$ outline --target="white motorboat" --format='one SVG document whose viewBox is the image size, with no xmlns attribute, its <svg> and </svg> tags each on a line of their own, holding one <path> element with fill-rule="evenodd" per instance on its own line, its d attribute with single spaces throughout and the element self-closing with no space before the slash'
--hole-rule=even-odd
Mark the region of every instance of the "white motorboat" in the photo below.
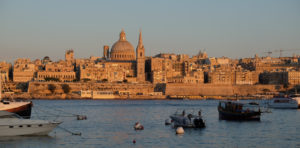
<svg viewBox="0 0 300 148">
<path fill-rule="evenodd" d="M 30 101 L 23 102 L 9 101 L 5 101 L 1 100 L 0 103 L 0 111 L 6 111 L 18 114 L 18 115 L 23 117 L 24 118 L 28 118 L 26 119 L 30 118 L 31 114 L 32 102 Z"/>
<path fill-rule="evenodd" d="M 269 101 L 268 106 L 268 107 L 272 108 L 281 109 L 297 109 L 298 107 L 298 102 L 294 99 L 287 97 L 275 97 Z"/>
<path fill-rule="evenodd" d="M 6 111 L 10 112 L 15 113 L 23 117 L 24 118 L 30 118 L 31 114 L 31 112 L 32 106 L 33 106 L 31 101 L 24 101 L 20 102 L 14 101 L 2 100 L 2 85 L 3 87 L 1 78 L 0 76 L 0 107 L 0 111 Z"/>
<path fill-rule="evenodd" d="M 16 114 L 10 112 L 4 111 L 0 111 L 0 136 L 14 136 L 33 135 L 46 135 L 50 132 L 62 122 L 51 121 L 43 120 L 39 120 L 25 119 L 21 117 Z"/>
<path fill-rule="evenodd" d="M 174 126 L 175 127 L 192 128 L 201 128 L 205 127 L 205 124 L 203 120 L 201 115 L 201 111 L 198 112 L 198 115 L 195 115 L 191 113 L 187 114 L 186 115 L 185 110 L 183 110 L 183 112 L 181 114 L 177 113 L 177 112 L 170 116 L 172 122 Z"/>
<path fill-rule="evenodd" d="M 294 100 L 297 101 L 298 105 L 298 108 L 300 108 L 300 95 L 298 94 L 293 95 L 289 96 Z"/>
</svg>

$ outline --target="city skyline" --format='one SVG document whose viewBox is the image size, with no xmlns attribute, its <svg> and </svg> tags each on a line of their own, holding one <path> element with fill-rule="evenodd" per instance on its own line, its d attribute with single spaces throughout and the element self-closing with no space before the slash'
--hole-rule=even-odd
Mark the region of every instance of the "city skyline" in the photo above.
<svg viewBox="0 0 300 148">
<path fill-rule="evenodd" d="M 201 50 L 206 50 L 209 57 L 218 57 L 225 56 L 231 58 L 253 57 L 255 53 L 264 56 L 268 55 L 264 52 L 282 49 L 300 49 L 300 31 L 298 27 L 300 24 L 300 2 L 291 0 L 287 1 L 217 1 L 213 2 L 207 1 L 189 1 L 185 2 L 175 1 L 157 1 L 153 2 L 141 1 L 90 1 L 86 2 L 76 1 L 48 1 L 44 2 L 36 1 L 0 1 L 0 17 L 3 23 L 0 24 L 0 61 L 5 61 L 12 62 L 18 58 L 42 59 L 44 56 L 48 56 L 55 61 L 63 58 L 64 51 L 72 48 L 75 52 L 75 58 L 86 58 L 90 56 L 102 56 L 102 49 L 104 45 L 112 46 L 114 42 L 118 39 L 118 34 L 123 27 L 127 35 L 127 39 L 135 48 L 138 43 L 139 28 L 143 30 L 143 40 L 146 51 L 146 56 L 153 56 L 160 53 L 169 53 L 195 55 Z M 290 56 L 294 53 L 299 54 L 299 50 L 291 52 L 284 52 L 284 56 Z"/>
</svg>

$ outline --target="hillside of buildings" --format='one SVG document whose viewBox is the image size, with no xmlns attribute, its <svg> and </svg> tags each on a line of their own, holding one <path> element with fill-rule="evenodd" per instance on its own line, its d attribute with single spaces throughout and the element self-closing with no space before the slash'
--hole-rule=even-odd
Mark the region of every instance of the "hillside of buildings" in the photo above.
<svg viewBox="0 0 300 148">
<path fill-rule="evenodd" d="M 273 95 L 281 92 L 286 93 L 296 93 L 300 82 L 299 56 L 285 57 L 281 57 L 275 58 L 270 56 L 260 57 L 257 55 L 251 58 L 232 59 L 225 57 L 208 57 L 207 53 L 201 51 L 197 54 L 191 56 L 184 54 L 162 53 L 156 55 L 152 57 L 146 56 L 141 33 L 139 35 L 139 40 L 136 49 L 126 39 L 125 33 L 122 29 L 119 40 L 114 43 L 111 48 L 107 44 L 103 48 L 103 55 L 79 59 L 74 59 L 74 49 L 66 50 L 64 60 L 52 61 L 47 55 L 42 59 L 31 60 L 27 58 L 22 58 L 16 59 L 14 63 L 0 62 L 1 81 L 6 85 L 2 85 L 5 96 L 12 95 L 22 98 L 62 98 L 66 99 L 77 98 L 82 98 L 81 91 L 108 91 L 123 98 L 166 98 L 172 96 L 190 96 L 197 98 L 223 96 L 225 97 L 237 95 L 246 96 Z"/>
</svg>

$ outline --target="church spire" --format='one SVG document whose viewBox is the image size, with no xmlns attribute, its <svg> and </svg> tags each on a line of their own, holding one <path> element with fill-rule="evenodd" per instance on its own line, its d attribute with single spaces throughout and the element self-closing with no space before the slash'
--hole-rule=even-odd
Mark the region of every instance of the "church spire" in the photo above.
<svg viewBox="0 0 300 148">
<path fill-rule="evenodd" d="M 137 75 L 137 79 L 136 77 L 137 82 L 144 82 L 145 80 L 145 50 L 142 39 L 142 32 L 140 29 L 139 38 L 139 39 L 136 51 L 137 64 L 136 68 L 138 69 L 136 69 Z"/>
<path fill-rule="evenodd" d="M 139 38 L 138 47 L 141 48 L 143 47 L 142 34 L 142 32 L 140 28 Z"/>
<path fill-rule="evenodd" d="M 118 40 L 122 41 L 126 41 L 126 35 L 124 31 L 124 30 L 123 28 L 120 34 L 120 39 Z"/>
</svg>

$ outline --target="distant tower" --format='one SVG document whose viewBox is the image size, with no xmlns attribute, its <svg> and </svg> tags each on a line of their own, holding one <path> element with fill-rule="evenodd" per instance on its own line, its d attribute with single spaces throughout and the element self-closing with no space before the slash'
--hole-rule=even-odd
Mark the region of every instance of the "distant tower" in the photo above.
<svg viewBox="0 0 300 148">
<path fill-rule="evenodd" d="M 74 62 L 74 53 L 73 49 L 69 49 L 71 50 L 66 50 L 65 57 L 65 59 L 68 63 L 68 61 L 73 62 Z"/>
<path fill-rule="evenodd" d="M 141 30 L 139 36 L 139 40 L 136 50 L 137 66 L 137 80 L 138 82 L 142 82 L 145 81 L 145 50 L 142 39 L 142 34 Z"/>
<path fill-rule="evenodd" d="M 103 58 L 108 59 L 109 57 L 109 46 L 108 45 L 104 45 L 103 48 Z"/>
</svg>

